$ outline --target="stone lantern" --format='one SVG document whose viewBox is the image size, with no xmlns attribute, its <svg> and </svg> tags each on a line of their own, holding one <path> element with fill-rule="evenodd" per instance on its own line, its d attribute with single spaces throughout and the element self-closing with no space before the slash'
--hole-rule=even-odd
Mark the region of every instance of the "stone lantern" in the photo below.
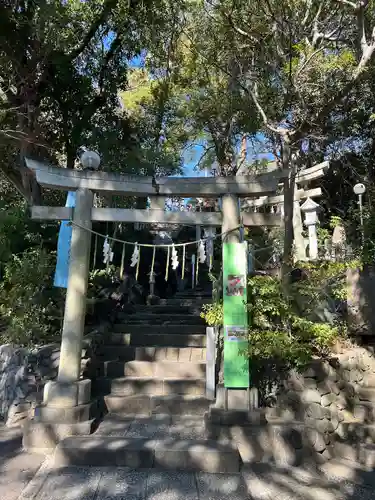
<svg viewBox="0 0 375 500">
<path fill-rule="evenodd" d="M 305 216 L 304 224 L 308 228 L 309 242 L 309 259 L 314 260 L 318 258 L 318 248 L 317 229 L 317 225 L 319 221 L 318 217 L 318 213 L 320 210 L 320 206 L 310 198 L 307 198 L 305 202 L 302 204 L 301 209 Z"/>
</svg>

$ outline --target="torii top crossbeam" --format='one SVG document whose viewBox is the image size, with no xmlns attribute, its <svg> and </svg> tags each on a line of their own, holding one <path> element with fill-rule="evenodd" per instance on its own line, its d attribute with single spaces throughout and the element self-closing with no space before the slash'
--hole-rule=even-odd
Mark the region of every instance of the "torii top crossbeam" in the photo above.
<svg viewBox="0 0 375 500">
<path fill-rule="evenodd" d="M 148 176 L 130 176 L 113 173 L 71 170 L 54 167 L 26 158 L 27 167 L 35 173 L 37 182 L 42 186 L 54 189 L 75 191 L 80 188 L 86 188 L 96 192 L 103 192 L 126 196 L 168 196 L 191 197 L 197 196 L 210 198 L 227 194 L 231 194 L 241 197 L 255 197 L 275 193 L 279 183 L 288 173 L 280 171 L 250 176 L 240 176 L 205 178 L 187 178 L 159 177 L 155 179 Z M 297 182 L 303 183 L 322 176 L 328 164 L 324 163 L 305 170 L 298 175 Z"/>
</svg>

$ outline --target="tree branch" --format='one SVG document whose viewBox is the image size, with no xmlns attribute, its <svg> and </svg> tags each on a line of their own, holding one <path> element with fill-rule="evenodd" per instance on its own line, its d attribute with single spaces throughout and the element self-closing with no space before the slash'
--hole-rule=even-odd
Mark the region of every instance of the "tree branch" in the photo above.
<svg viewBox="0 0 375 500">
<path fill-rule="evenodd" d="M 357 9 L 357 5 L 356 3 L 349 0 L 335 0 L 339 3 L 344 5 L 348 5 L 349 6 L 355 10 Z"/>
<path fill-rule="evenodd" d="M 117 50 L 121 45 L 121 37 L 118 33 L 116 37 L 111 44 L 109 49 L 106 54 L 104 60 L 102 67 L 100 71 L 99 80 L 99 88 L 101 91 L 103 84 L 104 80 L 106 71 L 111 60 L 114 57 Z"/>
<path fill-rule="evenodd" d="M 202 154 L 200 158 L 197 163 L 196 168 L 200 168 L 200 166 L 202 162 L 209 152 L 210 151 L 216 147 L 213 145 L 212 145 L 205 149 L 205 150 Z"/>
<path fill-rule="evenodd" d="M 362 55 L 366 50 L 367 46 L 367 42 L 365 24 L 364 8 L 363 7 L 358 10 L 357 20 L 360 39 L 360 44 L 362 51 Z"/>
<path fill-rule="evenodd" d="M 68 59 L 73 60 L 77 58 L 87 47 L 96 33 L 99 28 L 107 19 L 114 7 L 118 4 L 118 0 L 106 0 L 103 6 L 102 10 L 100 14 L 92 24 L 83 39 L 80 45 L 69 54 Z"/>
<path fill-rule="evenodd" d="M 270 123 L 266 114 L 258 99 L 256 92 L 252 91 L 252 90 L 245 87 L 245 91 L 249 94 L 252 99 L 255 106 L 266 128 L 270 130 L 271 132 L 282 135 L 285 135 L 285 130 Z"/>
<path fill-rule="evenodd" d="M 253 41 L 258 43 L 258 39 L 252 35 L 235 24 L 231 15 L 229 14 L 225 14 L 224 12 L 224 17 L 226 18 L 233 30 L 242 36 L 248 38 Z"/>
<path fill-rule="evenodd" d="M 316 55 L 324 50 L 325 47 L 320 47 L 320 48 L 316 50 L 305 60 L 300 69 L 297 70 L 295 76 L 294 75 L 294 80 L 296 81 L 298 77 Z"/>
</svg>

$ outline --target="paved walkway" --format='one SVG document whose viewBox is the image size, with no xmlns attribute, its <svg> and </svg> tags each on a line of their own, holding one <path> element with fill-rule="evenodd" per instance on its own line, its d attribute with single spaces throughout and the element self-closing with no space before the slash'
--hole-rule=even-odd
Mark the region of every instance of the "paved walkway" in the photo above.
<svg viewBox="0 0 375 500">
<path fill-rule="evenodd" d="M 9 429 L 0 424 L 0 500 L 17 500 L 22 491 L 25 487 L 32 479 L 38 470 L 45 458 L 43 455 L 29 454 L 22 450 L 22 434 L 20 428 Z"/>
<path fill-rule="evenodd" d="M 39 471 L 20 496 L 18 500 L 272 500 L 375 500 L 375 489 L 369 484 L 360 484 L 338 477 L 329 479 L 321 474 L 308 472 L 301 469 L 278 470 L 267 468 L 255 472 L 246 472 L 236 475 L 218 475 L 201 473 L 160 472 L 153 470 L 136 471 L 125 468 L 82 468 L 70 467 L 57 470 L 49 467 L 46 461 Z"/>
<path fill-rule="evenodd" d="M 110 468 L 70 467 L 58 469 L 53 468 L 49 460 L 40 455 L 28 454 L 22 450 L 20 430 L 0 427 L 0 500 L 375 500 L 375 473 L 362 470 L 347 462 L 333 463 L 323 466 L 320 471 L 310 471 L 299 468 L 278 469 L 267 465 L 261 465 L 237 475 L 197 473 L 167 472 L 152 470 L 133 470 L 126 468 Z"/>
</svg>

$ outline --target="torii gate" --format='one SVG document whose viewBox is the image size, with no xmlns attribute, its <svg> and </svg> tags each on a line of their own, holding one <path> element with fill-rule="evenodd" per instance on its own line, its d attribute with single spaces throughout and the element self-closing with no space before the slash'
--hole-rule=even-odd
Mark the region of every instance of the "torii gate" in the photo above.
<svg viewBox="0 0 375 500">
<path fill-rule="evenodd" d="M 130 222 L 221 226 L 223 235 L 223 243 L 240 243 L 240 221 L 247 226 L 280 226 L 281 218 L 278 214 L 260 213 L 240 213 L 238 198 L 266 196 L 274 194 L 280 181 L 288 173 L 280 171 L 252 176 L 244 176 L 205 178 L 180 178 L 162 177 L 158 178 L 129 176 L 104 172 L 68 170 L 46 165 L 30 159 L 26 159 L 27 166 L 34 174 L 38 183 L 43 187 L 68 191 L 76 191 L 76 208 L 35 206 L 31 210 L 31 218 L 41 220 L 73 220 L 68 284 L 61 343 L 60 362 L 57 381 L 51 381 L 45 386 L 43 415 L 48 419 L 56 417 L 56 409 L 64 409 L 64 414 L 76 415 L 79 423 L 81 412 L 73 412 L 75 408 L 89 403 L 91 390 L 90 381 L 80 380 L 81 350 L 86 310 L 86 296 L 88 280 L 92 221 Z M 170 196 L 191 197 L 222 198 L 222 212 L 164 212 L 165 198 Z M 144 197 L 149 196 L 151 200 L 151 210 L 135 210 L 112 208 L 93 208 L 93 192 Z M 316 178 L 323 175 L 323 167 L 313 167 L 298 174 L 298 181 L 310 180 L 311 176 Z"/>
</svg>

